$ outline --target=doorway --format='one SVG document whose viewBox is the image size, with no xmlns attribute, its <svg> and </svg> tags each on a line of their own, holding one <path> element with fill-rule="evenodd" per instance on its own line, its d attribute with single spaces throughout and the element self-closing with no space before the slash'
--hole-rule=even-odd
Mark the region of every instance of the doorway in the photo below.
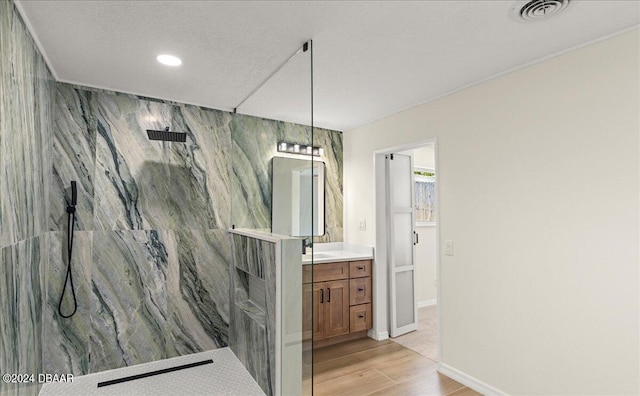
<svg viewBox="0 0 640 396">
<path fill-rule="evenodd" d="M 386 307 L 386 312 L 377 311 L 378 315 L 372 336 L 380 340 L 390 336 L 394 341 L 436 362 L 440 361 L 438 336 L 440 332 L 439 315 L 442 307 L 437 305 L 439 301 L 438 214 L 437 178 L 437 143 L 435 138 L 427 140 L 381 150 L 375 153 L 376 244 L 376 258 L 378 281 L 373 295 L 378 307 Z M 397 248 L 389 234 L 398 234 L 389 220 L 391 202 L 389 189 L 398 187 L 390 185 L 388 169 L 389 155 L 393 154 L 411 157 L 411 179 L 404 183 L 411 183 L 413 213 L 412 232 L 415 232 L 413 249 L 415 285 L 411 303 L 416 309 L 415 328 L 405 334 L 393 334 L 394 318 L 398 314 L 398 310 L 409 308 L 392 306 L 398 302 L 392 297 L 398 286 L 393 284 L 395 252 Z"/>
<path fill-rule="evenodd" d="M 436 185 L 437 175 L 428 175 L 437 172 L 437 143 L 435 138 L 398 147 L 394 147 L 374 153 L 374 196 L 376 239 L 373 284 L 374 327 L 368 333 L 369 337 L 329 346 L 314 351 L 313 393 L 318 396 L 355 395 L 424 394 L 458 396 L 479 396 L 480 394 L 439 372 L 440 352 L 438 337 L 441 333 L 439 316 L 442 309 L 439 296 L 438 222 L 439 217 L 437 188 L 434 188 L 435 200 L 434 218 L 422 216 L 418 218 L 432 224 L 409 224 L 418 233 L 417 248 L 422 247 L 431 251 L 434 257 L 435 266 L 431 274 L 420 267 L 420 262 L 416 267 L 416 293 L 410 305 L 418 307 L 417 330 L 390 339 L 391 321 L 389 315 L 389 281 L 391 273 L 388 256 L 389 244 L 387 237 L 388 224 L 386 203 L 389 192 L 386 171 L 388 154 L 408 155 L 407 151 L 432 146 L 432 167 L 421 161 L 420 153 L 411 156 L 418 157 L 412 167 L 433 168 L 433 172 L 422 169 L 425 177 Z M 413 337 L 419 340 L 409 348 L 404 346 L 403 337 Z M 436 295 L 421 294 L 430 284 Z M 424 332 L 430 332 L 433 342 L 426 337 Z M 430 322 L 430 328 L 423 327 L 424 322 Z M 421 351 L 418 347 L 428 347 L 429 351 Z M 410 186 L 415 178 L 411 176 L 409 182 Z M 420 261 L 421 252 L 415 253 Z M 429 246 L 428 239 L 434 239 Z M 424 312 L 426 307 L 432 312 Z M 415 169 L 410 169 L 412 176 Z"/>
</svg>

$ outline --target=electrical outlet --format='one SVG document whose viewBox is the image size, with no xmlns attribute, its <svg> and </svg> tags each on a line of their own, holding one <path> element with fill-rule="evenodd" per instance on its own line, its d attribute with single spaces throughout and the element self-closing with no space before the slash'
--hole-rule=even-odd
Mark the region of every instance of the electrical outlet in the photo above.
<svg viewBox="0 0 640 396">
<path fill-rule="evenodd" d="M 445 241 L 445 249 L 444 254 L 450 256 L 454 256 L 454 243 L 452 240 L 449 240 Z"/>
<path fill-rule="evenodd" d="M 362 231 L 366 231 L 366 220 L 361 220 L 359 226 L 359 230 Z"/>
</svg>

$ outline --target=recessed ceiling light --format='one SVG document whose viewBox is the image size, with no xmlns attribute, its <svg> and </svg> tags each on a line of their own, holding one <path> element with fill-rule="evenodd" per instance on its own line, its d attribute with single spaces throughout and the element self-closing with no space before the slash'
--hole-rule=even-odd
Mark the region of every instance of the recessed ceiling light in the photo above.
<svg viewBox="0 0 640 396">
<path fill-rule="evenodd" d="M 157 61 L 165 65 L 172 66 L 178 66 L 182 64 L 182 62 L 180 58 L 170 55 L 162 54 L 164 55 L 158 55 L 156 59 L 157 59 Z"/>
</svg>

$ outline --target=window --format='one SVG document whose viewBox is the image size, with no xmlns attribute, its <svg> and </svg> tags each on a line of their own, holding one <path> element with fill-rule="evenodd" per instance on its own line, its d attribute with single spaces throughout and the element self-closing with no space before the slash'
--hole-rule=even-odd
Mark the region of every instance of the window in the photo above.
<svg viewBox="0 0 640 396">
<path fill-rule="evenodd" d="M 435 225 L 436 219 L 436 200 L 435 187 L 436 177 L 434 169 L 430 168 L 414 168 L 414 175 L 415 183 L 414 190 L 415 212 L 416 226 L 422 226 Z"/>
</svg>

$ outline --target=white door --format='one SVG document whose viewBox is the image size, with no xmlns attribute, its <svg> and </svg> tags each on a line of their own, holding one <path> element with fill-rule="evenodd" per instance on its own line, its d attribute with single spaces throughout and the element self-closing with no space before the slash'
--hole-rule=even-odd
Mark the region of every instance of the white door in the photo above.
<svg viewBox="0 0 640 396">
<path fill-rule="evenodd" d="M 390 336 L 395 337 L 417 329 L 417 307 L 415 295 L 416 282 L 414 260 L 417 240 L 414 228 L 414 198 L 413 159 L 411 155 L 397 154 L 387 154 L 386 159 L 387 193 L 387 218 L 388 242 L 387 247 L 389 268 Z"/>
</svg>

